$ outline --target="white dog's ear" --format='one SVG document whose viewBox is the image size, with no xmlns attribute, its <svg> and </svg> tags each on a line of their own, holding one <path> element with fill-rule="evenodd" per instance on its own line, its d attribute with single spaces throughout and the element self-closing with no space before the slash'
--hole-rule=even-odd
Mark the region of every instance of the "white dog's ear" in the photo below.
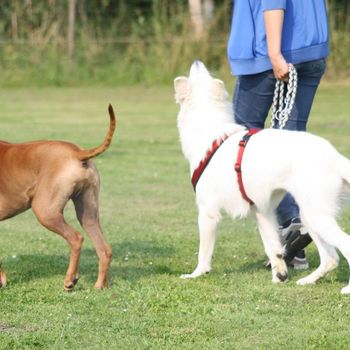
<svg viewBox="0 0 350 350">
<path fill-rule="evenodd" d="M 187 77 L 180 76 L 180 77 L 175 78 L 174 82 L 175 94 L 175 99 L 177 103 L 182 103 L 185 98 L 189 95 L 190 91 L 190 85 Z"/>
<path fill-rule="evenodd" d="M 224 100 L 227 98 L 228 94 L 225 88 L 224 82 L 221 80 L 217 79 L 213 79 L 212 81 L 211 92 L 214 99 L 219 100 Z"/>
</svg>

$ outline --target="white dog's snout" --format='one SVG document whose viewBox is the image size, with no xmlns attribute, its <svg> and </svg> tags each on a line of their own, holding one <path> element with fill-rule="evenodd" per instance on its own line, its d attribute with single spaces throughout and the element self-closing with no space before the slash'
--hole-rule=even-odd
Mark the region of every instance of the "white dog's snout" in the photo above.
<svg viewBox="0 0 350 350">
<path fill-rule="evenodd" d="M 199 77 L 203 78 L 204 77 L 210 77 L 210 75 L 208 71 L 202 61 L 198 60 L 195 60 L 192 64 L 190 70 L 190 78 L 195 79 L 196 79 Z"/>
<path fill-rule="evenodd" d="M 204 66 L 203 62 L 199 60 L 195 60 L 193 63 L 193 65 L 195 65 L 197 67 Z"/>
</svg>

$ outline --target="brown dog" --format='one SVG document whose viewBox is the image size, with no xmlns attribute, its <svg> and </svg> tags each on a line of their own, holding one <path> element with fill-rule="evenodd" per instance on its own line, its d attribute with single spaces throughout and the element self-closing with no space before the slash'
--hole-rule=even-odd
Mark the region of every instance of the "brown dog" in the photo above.
<svg viewBox="0 0 350 350">
<path fill-rule="evenodd" d="M 81 247 L 84 239 L 82 235 L 66 223 L 63 214 L 64 207 L 71 198 L 74 203 L 77 217 L 81 225 L 89 235 L 95 247 L 99 261 L 99 267 L 98 278 L 94 287 L 98 288 L 109 287 L 109 268 L 112 254 L 112 250 L 103 237 L 99 221 L 98 201 L 99 185 L 99 175 L 93 163 L 90 159 L 104 152 L 110 145 L 116 124 L 113 108 L 109 105 L 110 124 L 108 132 L 103 143 L 96 148 L 84 150 L 73 144 L 62 141 L 37 141 L 13 144 L 0 140 L 0 220 L 4 220 L 31 208 L 41 224 L 48 229 L 60 235 L 68 242 L 71 251 L 69 265 L 64 282 L 64 290 L 72 290 L 78 280 L 78 266 Z M 0 286 L 6 286 L 6 276 L 0 261 Z"/>
</svg>

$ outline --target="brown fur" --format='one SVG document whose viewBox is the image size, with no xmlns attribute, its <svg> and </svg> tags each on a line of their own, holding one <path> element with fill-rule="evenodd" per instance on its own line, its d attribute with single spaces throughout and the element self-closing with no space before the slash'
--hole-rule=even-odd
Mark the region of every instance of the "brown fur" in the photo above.
<svg viewBox="0 0 350 350">
<path fill-rule="evenodd" d="M 48 229 L 60 235 L 68 242 L 71 252 L 69 266 L 64 282 L 64 288 L 72 291 L 78 279 L 78 266 L 81 247 L 84 239 L 81 234 L 65 222 L 63 211 L 67 203 L 71 198 L 74 203 L 78 220 L 90 237 L 95 247 L 99 262 L 98 278 L 94 288 L 108 287 L 109 281 L 109 269 L 112 252 L 103 235 L 99 221 L 98 203 L 99 183 L 99 175 L 94 164 L 90 159 L 104 152 L 110 146 L 116 124 L 113 108 L 109 105 L 110 124 L 108 132 L 103 143 L 96 148 L 84 150 L 73 144 L 62 141 L 37 141 L 13 144 L 0 140 L 0 221 L 15 216 L 24 211 L 31 208 L 41 224 Z M 6 275 L 0 263 L 0 285 L 6 286 Z"/>
</svg>

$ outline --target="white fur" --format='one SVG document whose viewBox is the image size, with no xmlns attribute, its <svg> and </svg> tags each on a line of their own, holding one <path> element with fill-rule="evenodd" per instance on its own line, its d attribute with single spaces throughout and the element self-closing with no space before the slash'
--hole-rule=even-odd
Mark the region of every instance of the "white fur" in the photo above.
<svg viewBox="0 0 350 350">
<path fill-rule="evenodd" d="M 273 129 L 266 129 L 251 137 L 244 154 L 242 165 L 242 173 L 246 192 L 256 205 L 251 206 L 244 200 L 239 190 L 234 169 L 237 155 L 239 141 L 246 132 L 244 128 L 234 122 L 232 106 L 228 100 L 224 85 L 220 80 L 212 78 L 202 62 L 196 61 L 191 67 L 189 77 L 179 77 L 175 79 L 175 97 L 180 106 L 178 117 L 178 126 L 183 153 L 189 162 L 191 175 L 215 139 L 219 139 L 225 134 L 231 135 L 215 154 L 199 180 L 196 190 L 196 201 L 199 211 L 198 221 L 200 237 L 198 264 L 195 270 L 182 278 L 194 278 L 210 271 L 212 254 L 214 249 L 216 228 L 221 216 L 221 211 L 225 211 L 233 217 L 245 217 L 251 209 L 255 215 L 266 253 L 271 261 L 273 282 L 281 282 L 287 280 L 287 267 L 282 257 L 283 249 L 279 239 L 275 209 L 286 192 L 290 192 L 299 204 L 301 218 L 317 247 L 320 255 L 320 265 L 312 274 L 296 282 L 301 285 L 313 283 L 338 266 L 339 259 L 335 248 L 339 249 L 350 264 L 350 237 L 340 229 L 335 219 L 339 208 L 340 196 L 349 189 L 350 177 L 350 162 L 336 151 L 330 143 L 323 139 L 305 132 L 297 132 Z M 350 293 L 350 284 L 342 289 L 343 294 Z"/>
</svg>

